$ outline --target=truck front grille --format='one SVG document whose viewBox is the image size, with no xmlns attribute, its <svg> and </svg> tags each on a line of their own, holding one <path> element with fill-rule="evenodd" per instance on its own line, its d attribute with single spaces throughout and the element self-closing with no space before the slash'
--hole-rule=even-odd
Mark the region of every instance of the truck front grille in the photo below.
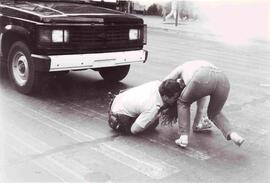
<svg viewBox="0 0 270 183">
<path fill-rule="evenodd" d="M 69 39 L 67 43 L 40 43 L 38 47 L 40 54 L 58 55 L 59 54 L 71 54 L 96 53 L 107 52 L 122 51 L 135 50 L 142 49 L 145 43 L 145 25 L 140 24 L 138 25 L 100 25 L 78 26 L 73 26 L 63 27 L 61 28 L 69 31 Z M 129 29 L 140 29 L 140 39 L 136 40 L 129 40 Z M 59 27 L 53 27 L 50 29 L 59 29 Z"/>
<path fill-rule="evenodd" d="M 129 40 L 129 32 L 130 26 L 86 26 L 82 27 L 74 27 L 70 28 L 70 37 L 69 46 L 70 46 L 77 49 L 90 51 L 107 50 L 128 49 L 137 48 L 143 45 L 143 41 L 142 39 L 138 40 Z M 139 29 L 143 30 L 143 27 L 134 27 Z"/>
</svg>

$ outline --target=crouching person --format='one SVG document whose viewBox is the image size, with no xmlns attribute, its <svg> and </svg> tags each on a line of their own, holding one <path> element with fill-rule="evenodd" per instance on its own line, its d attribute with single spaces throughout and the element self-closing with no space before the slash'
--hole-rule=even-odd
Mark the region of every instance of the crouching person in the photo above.
<svg viewBox="0 0 270 183">
<path fill-rule="evenodd" d="M 166 108 L 174 104 L 182 91 L 179 84 L 175 80 L 169 79 L 162 82 L 158 81 L 153 81 L 127 90 L 117 95 L 111 104 L 109 112 L 109 126 L 116 131 L 129 134 L 137 134 L 149 129 L 153 129 L 156 128 L 159 122 L 159 116 L 161 111 Z"/>
</svg>

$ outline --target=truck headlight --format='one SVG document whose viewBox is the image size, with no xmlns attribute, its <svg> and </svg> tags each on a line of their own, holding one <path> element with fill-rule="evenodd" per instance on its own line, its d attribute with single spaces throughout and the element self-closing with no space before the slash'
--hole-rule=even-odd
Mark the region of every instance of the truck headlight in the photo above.
<svg viewBox="0 0 270 183">
<path fill-rule="evenodd" d="M 57 43 L 68 42 L 68 39 L 69 35 L 67 30 L 52 30 L 52 42 Z"/>
<path fill-rule="evenodd" d="M 67 43 L 69 40 L 69 34 L 68 30 L 49 30 L 45 29 L 44 31 L 43 29 L 39 31 L 39 41 L 45 43 Z"/>
<path fill-rule="evenodd" d="M 135 40 L 139 39 L 139 30 L 137 29 L 130 29 L 129 32 L 129 40 Z"/>
</svg>

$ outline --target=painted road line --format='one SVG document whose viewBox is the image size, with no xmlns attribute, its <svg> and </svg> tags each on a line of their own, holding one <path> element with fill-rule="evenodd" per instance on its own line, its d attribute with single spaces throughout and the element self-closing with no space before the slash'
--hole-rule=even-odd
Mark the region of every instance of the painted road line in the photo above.
<svg viewBox="0 0 270 183">
<path fill-rule="evenodd" d="M 35 163 L 47 171 L 61 180 L 65 182 L 86 182 L 83 176 L 93 172 L 90 169 L 82 165 L 78 162 L 72 159 L 67 157 L 64 153 L 60 152 L 54 154 L 43 156 L 36 156 L 52 149 L 50 146 L 16 127 L 11 124 L 6 130 L 7 139 L 15 139 L 12 142 L 7 144 L 9 146 L 17 152 L 22 155 L 28 157 L 22 160 L 22 162 L 29 161 Z M 16 162 L 19 163 L 21 162 Z"/>
<path fill-rule="evenodd" d="M 270 84 L 262 83 L 259 85 L 262 87 L 270 87 Z"/>
<path fill-rule="evenodd" d="M 71 127 L 64 124 L 49 117 L 44 115 L 40 112 L 35 111 L 30 108 L 27 108 L 32 112 L 34 112 L 34 116 L 27 114 L 29 113 L 24 114 L 29 116 L 27 117 L 34 118 L 35 115 L 35 118 L 35 119 L 47 126 L 48 126 L 55 129 L 77 141 L 80 142 L 95 140 L 97 138 L 88 135 Z M 180 151 L 183 154 L 189 157 L 199 160 L 205 160 L 210 159 L 210 156 L 205 153 L 199 151 L 191 148 L 189 147 L 184 151 Z M 167 146 L 167 148 L 170 148 L 171 150 L 178 151 L 180 150 L 178 150 L 167 145 L 154 140 L 155 139 L 149 139 L 148 137 L 148 141 L 149 140 L 156 143 Z M 40 117 L 47 118 L 46 123 L 41 120 Z M 68 129 L 65 128 L 68 127 Z"/>
<path fill-rule="evenodd" d="M 102 148 L 95 148 L 96 151 L 103 154 L 111 159 L 115 160 L 141 173 L 154 179 L 161 179 L 180 171 L 180 169 L 162 161 L 151 157 L 142 152 L 139 152 L 131 156 L 120 147 L 116 145 L 112 146 L 105 143 L 99 143 L 103 145 L 99 146 L 99 145 L 97 146 Z M 28 114 L 29 119 L 31 117 L 35 119 L 39 122 L 41 121 L 40 118 L 35 118 L 37 117 Z M 68 133 L 72 133 L 70 130 L 69 132 L 64 134 L 72 137 L 72 135 Z M 49 149 L 42 149 L 42 147 L 38 147 L 44 151 L 42 152 L 49 151 Z M 92 136 L 91 139 L 86 139 L 84 140 L 89 141 L 93 140 L 93 138 Z M 78 137 L 73 140 L 83 139 L 80 137 Z M 64 128 L 67 126 L 65 125 L 60 127 L 58 128 Z M 45 120 L 47 124 L 50 121 L 46 120 Z M 110 157 L 110 153 L 114 155 Z M 60 131 L 65 131 L 66 132 L 66 130 L 62 130 Z M 77 135 L 79 135 L 78 132 Z M 82 135 L 82 133 L 79 134 Z M 139 160 L 142 159 L 144 160 Z"/>
<path fill-rule="evenodd" d="M 101 153 L 106 156 L 127 166 L 153 179 L 162 179 L 167 177 L 173 174 L 177 173 L 181 171 L 180 169 L 163 161 L 159 159 L 154 158 L 142 152 L 138 151 L 136 151 L 136 156 L 138 157 L 135 157 L 134 152 L 126 152 L 122 150 L 120 150 L 119 146 L 113 146 L 105 143 L 101 143 L 103 144 L 99 144 L 96 148 L 92 148 L 98 152 Z"/>
<path fill-rule="evenodd" d="M 110 158 L 117 161 L 122 160 L 121 163 L 137 171 L 154 179 L 160 179 L 180 171 L 177 167 L 161 161 L 159 159 L 155 159 L 141 152 L 141 157 L 135 154 L 131 157 L 126 151 L 121 149 L 121 147 L 117 146 L 108 145 L 103 143 L 101 147 L 96 149 L 96 151 L 101 153 Z M 23 110 L 27 110 L 31 113 L 26 115 L 30 118 L 33 118 L 44 125 L 48 125 L 54 129 L 58 130 L 68 136 L 79 142 L 86 141 L 92 141 L 97 139 L 82 132 L 74 133 L 73 128 L 56 120 L 42 114 L 42 112 L 33 110 L 33 109 L 18 104 L 19 106 L 24 107 Z M 200 154 L 198 151 L 190 149 L 184 154 L 190 157 L 201 160 L 210 159 L 202 153 Z M 110 156 L 108 152 L 117 155 L 121 155 L 121 158 L 114 156 Z M 45 119 L 46 123 L 41 121 L 41 117 Z M 138 161 L 143 157 L 144 161 Z M 24 113 L 29 113 L 28 111 Z M 57 126 L 54 125 L 57 124 Z M 176 149 L 173 150 L 176 151 Z"/>
<path fill-rule="evenodd" d="M 162 146 L 165 146 L 167 150 L 168 149 L 172 151 L 177 151 L 177 152 L 187 156 L 191 158 L 193 158 L 199 160 L 207 160 L 211 158 L 213 158 L 206 153 L 207 152 L 202 152 L 192 148 L 193 147 L 187 147 L 183 150 L 178 150 L 180 149 L 173 147 L 175 146 L 170 146 L 155 139 L 144 136 L 145 139 L 147 139 L 152 142 L 156 144 L 158 144 Z"/>
<path fill-rule="evenodd" d="M 62 127 L 62 123 L 53 119 L 49 117 L 44 115 L 40 112 L 35 111 L 30 108 L 27 108 L 31 111 L 38 114 L 36 115 L 36 120 L 37 120 L 45 125 L 53 128 L 70 137 L 75 140 L 80 142 L 89 141 L 95 140 L 97 138 L 88 135 L 69 126 L 68 125 L 68 129 L 66 129 Z M 155 140 L 145 137 L 146 138 L 150 141 L 154 142 L 172 150 L 175 151 L 179 152 L 189 157 L 199 160 L 206 160 L 212 158 L 206 153 L 204 153 L 195 149 L 189 147 L 184 150 L 186 151 L 179 151 L 179 150 Z M 39 119 L 41 116 L 48 119 L 50 121 L 46 121 L 46 123 Z M 83 115 L 87 115 L 87 113 L 85 112 L 79 112 L 83 114 Z M 95 111 L 95 114 L 99 114 L 101 116 L 103 115 Z M 96 119 L 104 120 L 105 119 L 99 118 Z M 32 117 L 34 116 L 28 115 L 28 117 Z M 74 105 L 74 106 L 79 107 L 81 106 Z M 65 128 L 67 125 L 63 124 Z M 68 106 L 72 105 L 72 103 L 68 103 L 71 104 L 69 105 Z M 79 109 L 76 109 L 76 111 L 79 111 Z M 75 110 L 74 107 L 71 109 Z M 90 111 L 93 112 L 93 110 Z"/>
<path fill-rule="evenodd" d="M 180 151 L 180 150 L 158 141 L 145 136 L 144 138 L 148 139 L 148 140 L 157 144 L 159 144 L 163 146 L 166 146 L 166 148 L 170 149 L 170 150 L 179 152 L 189 157 L 199 160 L 207 160 L 211 158 L 206 152 L 202 152 L 197 150 L 190 147 L 188 147 L 184 150 L 186 151 Z M 99 115 L 100 116 L 104 117 L 106 116 L 102 114 L 88 108 L 87 109 L 80 106 L 79 105 L 68 102 L 66 103 L 70 104 L 67 106 L 72 108 L 71 109 L 75 110 L 80 113 L 84 115 L 89 116 L 89 111 Z M 101 120 L 105 120 L 104 119 L 97 117 L 95 117 Z M 86 111 L 85 112 L 79 109 L 84 108 L 82 109 Z M 75 107 L 70 107 L 73 106 Z"/>
<path fill-rule="evenodd" d="M 113 146 L 105 143 L 100 143 L 96 146 L 99 148 L 92 148 L 99 153 L 103 154 L 111 159 L 115 160 L 141 173 L 154 179 L 159 179 L 164 178 L 180 171 L 180 169 L 162 161 L 151 157 L 142 152 L 138 151 L 137 150 L 136 155 L 131 156 L 129 152 L 126 152 L 116 145 Z M 16 145 L 17 151 L 24 152 L 28 152 L 25 150 L 19 148 L 25 147 L 29 147 L 34 151 L 29 151 L 30 154 L 26 154 L 30 159 L 33 158 L 36 153 L 41 154 L 45 152 L 51 151 L 52 148 L 43 142 L 35 138 L 19 129 L 13 125 L 8 129 L 12 129 L 12 131 L 7 129 L 8 135 L 12 137 L 22 144 L 22 146 Z M 66 172 L 71 168 L 69 167 L 75 168 L 76 171 L 81 170 L 77 176 L 82 175 L 80 176 L 86 175 L 90 171 L 86 168 L 82 168 L 77 162 L 77 166 L 71 159 L 65 159 L 63 153 L 58 153 L 45 157 L 52 161 L 64 170 L 67 165 Z M 39 163 L 37 164 L 41 164 L 43 168 L 51 170 L 52 167 L 48 165 L 44 165 L 43 159 L 38 158 L 33 161 Z M 65 174 L 61 175 L 58 170 L 54 173 L 61 177 L 65 177 Z M 28 159 L 23 159 L 24 162 Z"/>
<path fill-rule="evenodd" d="M 45 162 L 43 159 L 33 160 L 32 163 L 41 168 L 53 176 L 57 179 L 62 182 L 67 182 L 66 180 L 70 179 L 69 178 L 69 177 L 64 178 L 61 174 L 65 173 L 64 172 L 64 171 L 60 169 L 51 161 L 47 158 L 45 158 Z M 7 146 L 15 152 L 19 154 L 20 155 L 24 155 L 25 152 L 22 151 L 22 147 L 19 147 L 21 146 L 17 144 L 15 145 L 8 144 L 5 146 Z M 3 177 L 4 182 L 9 182 L 8 178 L 4 176 Z M 13 136 L 9 136 L 9 138 L 13 138 Z M 25 145 L 24 149 L 28 148 Z M 33 149 L 30 150 L 33 152 Z M 58 174 L 57 171 L 60 171 Z M 17 165 L 13 165 L 11 166 L 15 166 Z M 28 149 L 27 151 L 29 151 Z M 73 179 L 72 177 L 71 179 Z"/>
<path fill-rule="evenodd" d="M 29 107 L 22 105 L 19 103 L 14 101 L 13 104 L 16 103 L 19 108 L 20 110 L 17 108 L 13 110 L 16 110 L 23 115 L 28 116 L 26 117 L 31 118 L 38 121 L 40 123 L 53 129 L 58 131 L 63 134 L 64 134 L 73 139 L 79 142 L 83 142 L 91 140 L 93 140 L 97 139 L 76 129 L 63 123 L 48 116 L 38 111 L 34 110 Z M 26 111 L 27 109 L 27 112 L 23 112 L 21 111 Z"/>
</svg>

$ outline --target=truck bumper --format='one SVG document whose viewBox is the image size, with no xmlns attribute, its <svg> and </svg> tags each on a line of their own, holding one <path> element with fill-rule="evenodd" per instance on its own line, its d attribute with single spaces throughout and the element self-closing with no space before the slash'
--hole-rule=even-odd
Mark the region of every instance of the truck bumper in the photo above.
<svg viewBox="0 0 270 183">
<path fill-rule="evenodd" d="M 144 63 L 147 59 L 148 53 L 146 50 L 136 50 L 134 51 L 113 52 L 105 53 L 97 53 L 85 54 L 65 55 L 47 56 L 32 54 L 31 56 L 34 62 L 36 70 L 41 71 L 46 71 L 53 72 L 58 71 L 73 70 L 90 69 L 106 67 L 110 67 L 124 65 L 128 65 L 133 63 L 142 62 Z"/>
</svg>

